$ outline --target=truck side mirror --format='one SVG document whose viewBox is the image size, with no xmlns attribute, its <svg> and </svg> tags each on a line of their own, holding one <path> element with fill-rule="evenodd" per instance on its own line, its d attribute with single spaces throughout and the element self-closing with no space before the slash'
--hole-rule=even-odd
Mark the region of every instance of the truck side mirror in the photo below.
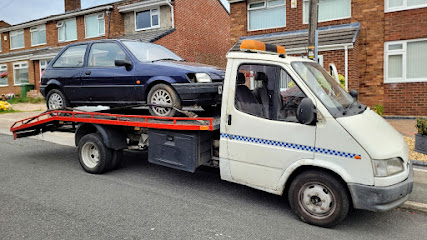
<svg viewBox="0 0 427 240">
<path fill-rule="evenodd" d="M 353 89 L 349 91 L 349 93 L 357 102 L 358 98 L 358 92 L 355 90 Z"/>
<path fill-rule="evenodd" d="M 317 111 L 311 99 L 307 98 L 304 98 L 299 105 L 297 109 L 297 119 L 301 124 L 310 125 L 315 125 L 315 124 L 317 120 Z"/>
<path fill-rule="evenodd" d="M 122 67 L 120 66 L 125 66 L 126 70 L 129 71 L 132 69 L 133 65 L 131 61 L 127 60 L 115 60 L 115 66 Z"/>
</svg>

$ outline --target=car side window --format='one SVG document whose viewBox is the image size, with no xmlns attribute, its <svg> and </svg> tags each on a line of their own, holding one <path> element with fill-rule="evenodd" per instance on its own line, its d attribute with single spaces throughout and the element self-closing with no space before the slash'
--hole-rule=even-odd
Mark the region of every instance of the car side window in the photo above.
<svg viewBox="0 0 427 240">
<path fill-rule="evenodd" d="M 278 66 L 266 65 L 256 65 L 244 64 L 239 67 L 236 83 L 235 104 L 236 109 L 249 114 L 267 119 L 274 120 L 292 122 L 298 122 L 296 118 L 296 110 L 302 99 L 305 95 L 285 70 Z"/>
<path fill-rule="evenodd" d="M 114 67 L 115 65 L 115 60 L 128 60 L 128 59 L 125 53 L 120 47 L 118 44 L 114 43 L 94 43 L 91 48 L 90 52 L 89 53 L 89 57 L 88 66 L 91 67 Z"/>
<path fill-rule="evenodd" d="M 82 67 L 84 62 L 84 58 L 87 46 L 87 44 L 81 44 L 83 45 L 72 46 L 70 47 L 62 53 L 60 57 L 57 59 L 53 65 L 54 68 L 73 68 Z"/>
</svg>

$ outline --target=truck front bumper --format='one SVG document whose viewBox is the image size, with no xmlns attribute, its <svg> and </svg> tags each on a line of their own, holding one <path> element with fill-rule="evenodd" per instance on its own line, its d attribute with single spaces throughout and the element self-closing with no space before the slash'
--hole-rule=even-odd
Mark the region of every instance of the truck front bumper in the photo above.
<svg viewBox="0 0 427 240">
<path fill-rule="evenodd" d="M 192 105 L 196 104 L 201 106 L 204 105 L 213 105 L 221 103 L 221 99 L 222 93 L 223 82 L 216 82 L 212 83 L 176 83 L 171 85 L 175 88 L 182 101 L 183 105 Z"/>
<path fill-rule="evenodd" d="M 411 163 L 409 166 L 409 175 L 407 179 L 401 182 L 394 185 L 383 187 L 370 186 L 357 184 L 348 184 L 349 188 L 353 201 L 353 205 L 355 209 L 363 209 L 372 211 L 377 212 L 387 211 L 397 207 L 402 204 L 408 199 L 408 194 L 412 193 L 413 185 L 413 168 Z"/>
</svg>

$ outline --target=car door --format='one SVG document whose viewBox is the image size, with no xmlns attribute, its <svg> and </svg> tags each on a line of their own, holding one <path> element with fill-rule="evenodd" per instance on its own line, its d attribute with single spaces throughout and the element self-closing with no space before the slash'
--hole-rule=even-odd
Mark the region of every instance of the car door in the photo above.
<svg viewBox="0 0 427 240">
<path fill-rule="evenodd" d="M 120 45 L 115 42 L 95 42 L 90 47 L 86 66 L 82 72 L 81 89 L 82 93 L 86 102 L 104 104 L 122 104 L 128 102 L 135 102 L 135 87 L 134 68 L 130 69 L 126 69 L 123 65 L 122 67 L 115 66 L 115 60 L 130 60 L 130 59 Z"/>
<path fill-rule="evenodd" d="M 81 84 L 81 74 L 83 69 L 84 59 L 86 51 L 88 44 L 71 45 L 57 58 L 52 66 L 46 74 L 51 80 L 55 80 L 59 81 L 62 85 L 63 90 L 65 95 L 71 103 L 82 101 L 83 97 L 80 90 Z"/>
<path fill-rule="evenodd" d="M 222 128 L 221 137 L 221 146 L 228 149 L 220 153 L 221 161 L 225 160 L 228 164 L 222 164 L 229 169 L 221 169 L 221 176 L 232 177 L 229 180 L 254 187 L 274 191 L 278 188 L 279 181 L 285 170 L 297 160 L 314 158 L 314 150 L 316 126 L 303 125 L 297 122 L 296 115 L 296 109 L 300 101 L 307 96 L 295 82 L 283 66 L 265 63 L 247 61 L 243 62 L 236 60 L 233 65 L 226 109 L 226 115 L 225 128 Z"/>
</svg>

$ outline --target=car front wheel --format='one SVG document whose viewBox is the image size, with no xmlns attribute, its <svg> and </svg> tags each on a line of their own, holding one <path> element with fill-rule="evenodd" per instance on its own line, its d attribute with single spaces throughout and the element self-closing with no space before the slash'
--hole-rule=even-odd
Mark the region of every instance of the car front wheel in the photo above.
<svg viewBox="0 0 427 240">
<path fill-rule="evenodd" d="M 171 86 L 164 84 L 157 84 L 151 88 L 148 94 L 147 101 L 151 115 L 156 116 L 169 117 L 173 117 L 177 113 L 176 109 L 181 109 L 182 107 L 180 98 L 176 92 Z"/>
<path fill-rule="evenodd" d="M 67 99 L 61 91 L 57 89 L 52 89 L 47 95 L 46 101 L 47 103 L 47 108 L 51 110 L 58 109 L 63 109 L 70 106 Z"/>
</svg>

